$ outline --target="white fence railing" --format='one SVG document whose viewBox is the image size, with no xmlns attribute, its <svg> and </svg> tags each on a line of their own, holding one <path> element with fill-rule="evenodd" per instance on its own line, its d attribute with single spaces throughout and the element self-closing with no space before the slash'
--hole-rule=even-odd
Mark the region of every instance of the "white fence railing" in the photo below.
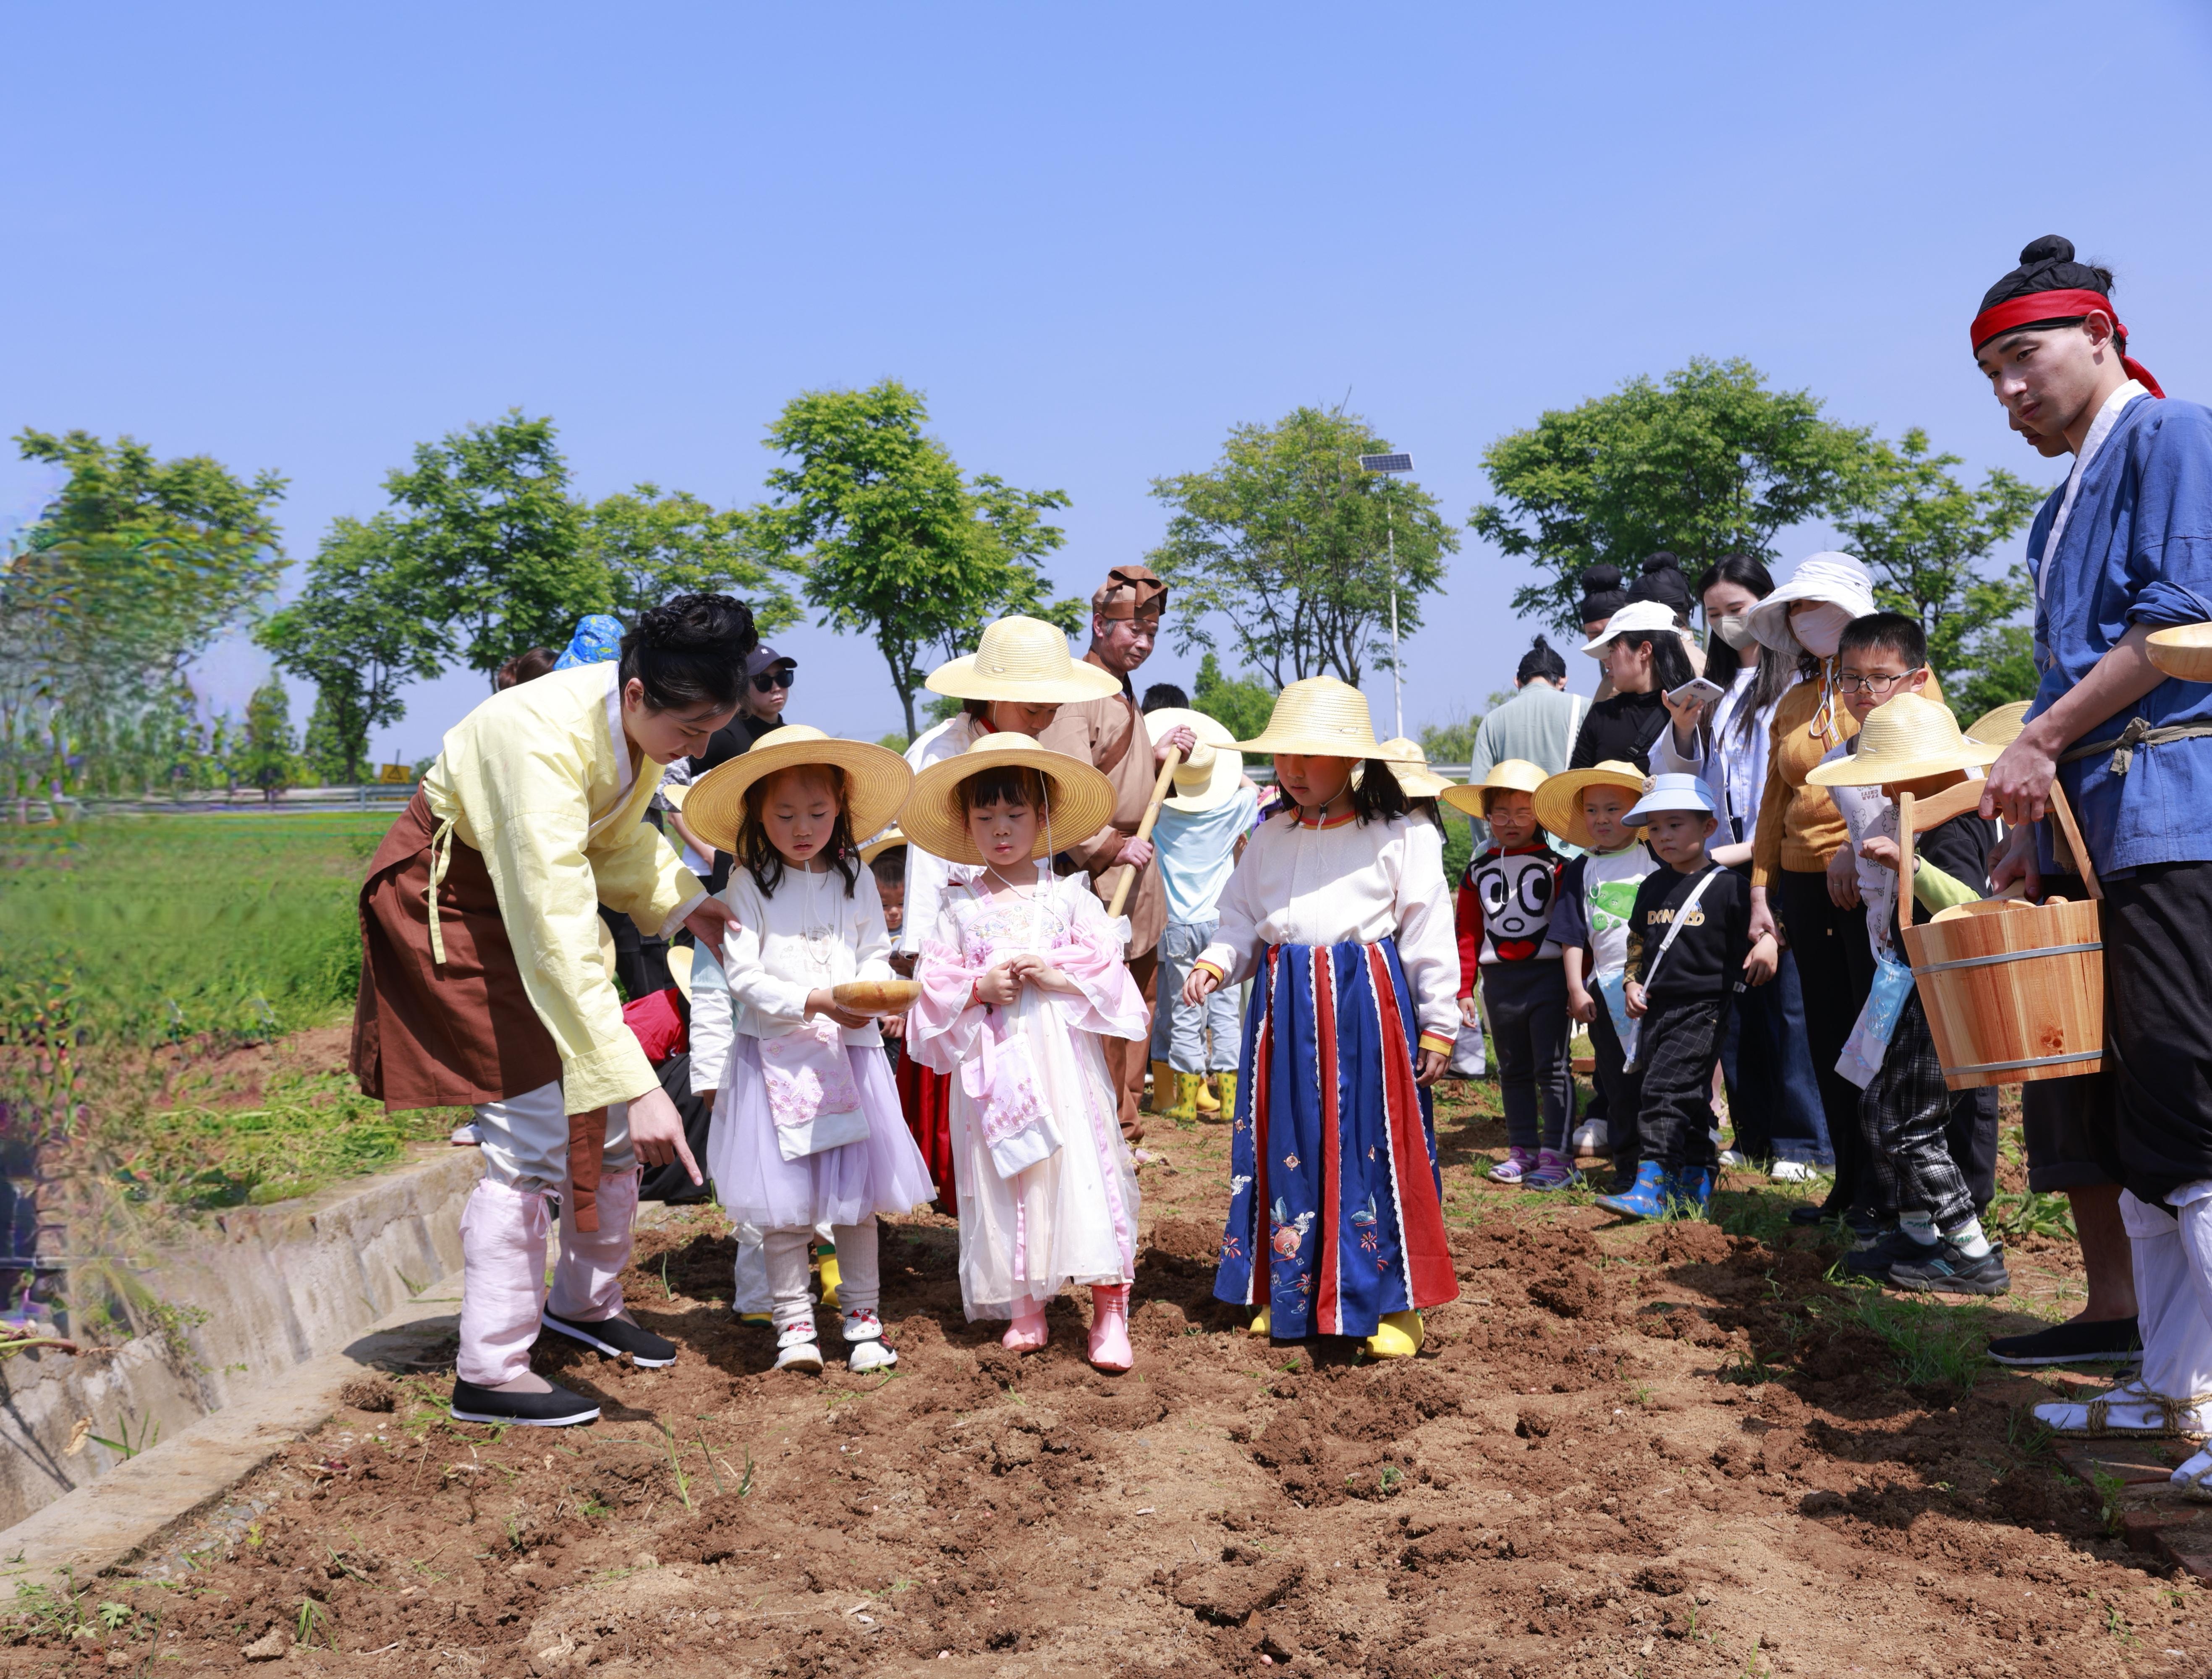
<svg viewBox="0 0 2212 1679">
<path fill-rule="evenodd" d="M 0 821 L 46 824 L 100 814 L 294 813 L 363 810 L 398 810 L 413 797 L 415 784 L 369 784 L 350 786 L 284 789 L 272 801 L 258 788 L 191 792 L 173 797 L 31 798 L 0 803 Z"/>
</svg>

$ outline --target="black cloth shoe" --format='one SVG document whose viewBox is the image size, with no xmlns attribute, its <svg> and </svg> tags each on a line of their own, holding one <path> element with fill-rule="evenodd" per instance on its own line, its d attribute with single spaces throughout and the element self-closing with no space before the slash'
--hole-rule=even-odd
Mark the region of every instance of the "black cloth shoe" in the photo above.
<svg viewBox="0 0 2212 1679">
<path fill-rule="evenodd" d="M 1893 1286 L 1915 1291 L 1995 1295 L 2009 1292 L 2009 1280 L 2001 1246 L 1993 1245 L 1987 1254 L 1972 1259 L 1949 1238 L 1941 1238 L 1923 1258 L 1899 1263 L 1892 1267 L 1888 1276 Z"/>
<path fill-rule="evenodd" d="M 1887 1278 L 1894 1265 L 1926 1259 L 1936 1252 L 1932 1246 L 1920 1243 L 1901 1229 L 1891 1229 L 1847 1253 L 1840 1264 L 1846 1274 L 1858 1277 Z"/>
<path fill-rule="evenodd" d="M 2083 1363 L 2134 1362 L 2142 1351 L 2137 1318 L 2131 1316 L 2122 1319 L 2062 1323 L 2036 1332 L 1992 1339 L 1987 1351 L 1995 1361 L 2016 1367 Z"/>
<path fill-rule="evenodd" d="M 1807 1202 L 1792 1206 L 1788 1213 L 1788 1221 L 1792 1227 L 1814 1227 L 1825 1221 L 1829 1215 L 1821 1203 Z"/>
<path fill-rule="evenodd" d="M 583 1397 L 555 1384 L 547 1393 L 536 1393 L 501 1391 L 456 1379 L 451 1403 L 451 1415 L 459 1421 L 526 1426 L 563 1427 L 594 1421 L 600 1416 L 599 1407 Z"/>
<path fill-rule="evenodd" d="M 674 1363 L 678 1350 L 675 1343 L 617 1317 L 592 1321 L 574 1320 L 556 1316 L 548 1309 L 542 1312 L 542 1325 L 546 1329 L 593 1349 L 607 1357 L 618 1359 L 627 1353 L 639 1368 L 659 1368 Z"/>
</svg>

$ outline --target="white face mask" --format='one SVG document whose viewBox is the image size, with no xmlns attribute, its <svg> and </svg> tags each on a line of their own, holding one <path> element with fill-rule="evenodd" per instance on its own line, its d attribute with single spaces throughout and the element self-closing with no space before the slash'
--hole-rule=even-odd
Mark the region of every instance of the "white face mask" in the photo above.
<svg viewBox="0 0 2212 1679">
<path fill-rule="evenodd" d="M 1789 622 L 1793 635 L 1808 652 L 1822 659 L 1835 656 L 1843 631 L 1853 620 L 1849 609 L 1824 601 L 1802 610 L 1793 610 Z"/>
<path fill-rule="evenodd" d="M 1752 645 L 1756 639 L 1747 614 L 1730 613 L 1722 615 L 1712 621 L 1713 633 L 1730 647 L 1740 651 Z"/>
</svg>

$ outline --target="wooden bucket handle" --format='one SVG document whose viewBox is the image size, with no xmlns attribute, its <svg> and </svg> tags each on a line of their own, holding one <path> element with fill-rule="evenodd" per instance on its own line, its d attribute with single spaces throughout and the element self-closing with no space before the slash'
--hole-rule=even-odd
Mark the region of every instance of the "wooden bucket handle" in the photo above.
<svg viewBox="0 0 2212 1679">
<path fill-rule="evenodd" d="M 1914 835 L 1978 808 L 1986 785 L 1981 780 L 1969 780 L 1928 798 L 1917 800 L 1910 792 L 1901 795 L 1899 803 L 1900 843 L 1899 911 L 1900 934 L 1912 926 L 1912 895 L 1910 884 L 1914 869 Z M 2091 900 L 2101 900 L 2105 894 L 2088 857 L 2073 811 L 2055 775 L 2048 790 L 2051 811 L 2057 817 L 2080 868 Z"/>
</svg>

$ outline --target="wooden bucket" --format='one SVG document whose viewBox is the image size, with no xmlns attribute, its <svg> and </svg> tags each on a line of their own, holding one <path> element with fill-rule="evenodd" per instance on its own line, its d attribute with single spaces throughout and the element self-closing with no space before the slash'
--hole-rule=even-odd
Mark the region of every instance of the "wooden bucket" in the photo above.
<svg viewBox="0 0 2212 1679">
<path fill-rule="evenodd" d="M 2087 1075 L 2101 1069 L 2105 1039 L 2100 888 L 2090 870 L 2083 876 L 2093 898 L 2086 902 L 2052 898 L 2040 906 L 2010 900 L 1985 900 L 1945 912 L 1924 925 L 1910 925 L 1910 894 L 1900 894 L 1900 933 L 1949 1089 L 1954 1090 Z M 2062 791 L 2053 782 L 2051 803 L 2076 858 L 2087 871 L 2086 850 Z M 1899 802 L 1905 870 L 1910 872 L 1915 803 L 1908 794 Z M 1923 803 L 1921 827 L 1945 818 L 1932 799 Z M 1953 791 L 1979 794 L 1978 783 Z"/>
</svg>

